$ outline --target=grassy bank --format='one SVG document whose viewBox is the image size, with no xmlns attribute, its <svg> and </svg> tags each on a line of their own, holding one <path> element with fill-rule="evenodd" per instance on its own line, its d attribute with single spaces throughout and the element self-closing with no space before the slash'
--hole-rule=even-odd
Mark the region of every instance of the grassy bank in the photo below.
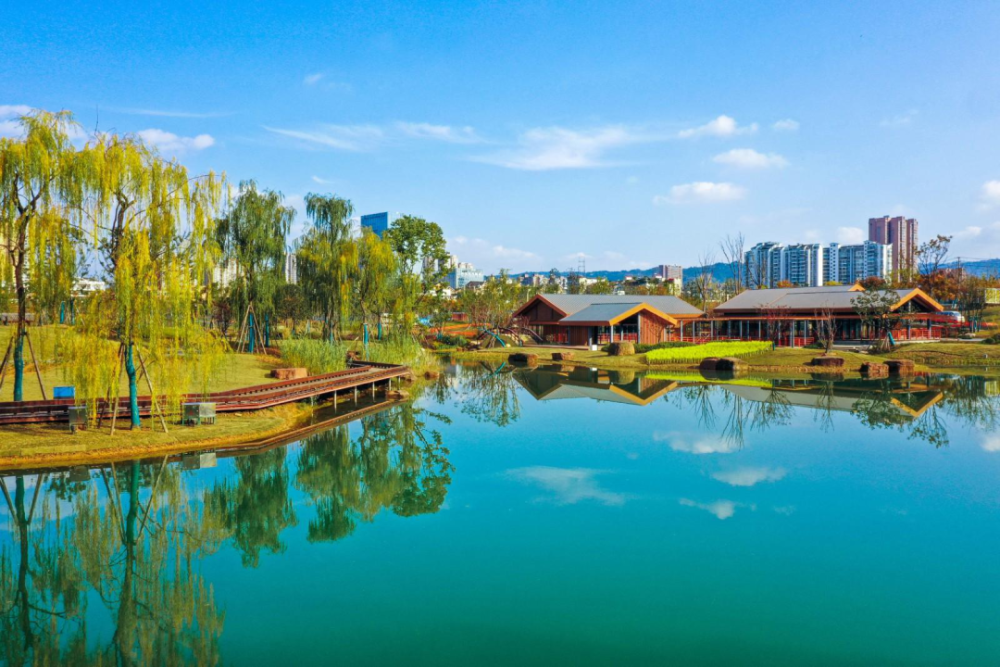
<svg viewBox="0 0 1000 667">
<path fill-rule="evenodd" d="M 196 449 L 210 449 L 269 437 L 291 429 L 307 420 L 312 410 L 309 405 L 289 404 L 266 410 L 220 415 L 215 424 L 192 427 L 168 423 L 169 432 L 164 433 L 157 421 L 153 430 L 153 420 L 145 418 L 141 430 L 131 431 L 120 423 L 111 437 L 109 425 L 79 431 L 75 434 L 69 434 L 66 424 L 29 424 L 5 426 L 0 431 L 0 467 L 82 463 L 95 459 L 144 457 L 160 453 L 173 453 Z"/>
</svg>

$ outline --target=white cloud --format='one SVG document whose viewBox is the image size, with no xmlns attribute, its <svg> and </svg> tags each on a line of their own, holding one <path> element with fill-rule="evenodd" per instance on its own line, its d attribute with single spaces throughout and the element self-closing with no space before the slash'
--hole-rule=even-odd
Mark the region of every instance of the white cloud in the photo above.
<svg viewBox="0 0 1000 667">
<path fill-rule="evenodd" d="M 672 186 L 669 195 L 658 195 L 653 198 L 654 204 L 675 204 L 732 201 L 743 199 L 748 191 L 744 187 L 725 182 L 695 182 L 691 183 Z"/>
<path fill-rule="evenodd" d="M 496 245 L 492 247 L 492 254 L 498 258 L 509 259 L 526 260 L 539 259 L 538 255 L 532 252 L 500 245 Z"/>
<path fill-rule="evenodd" d="M 783 119 L 772 124 L 772 129 L 776 131 L 790 132 L 794 132 L 798 130 L 800 126 L 798 121 L 791 119 Z"/>
<path fill-rule="evenodd" d="M 979 237 L 983 231 L 983 227 L 971 225 L 953 234 L 956 239 L 967 240 Z"/>
<path fill-rule="evenodd" d="M 667 442 L 671 449 L 675 451 L 700 455 L 720 453 L 730 453 L 735 451 L 735 445 L 721 438 L 706 435 L 694 439 L 690 439 L 679 433 L 673 432 L 662 432 L 658 431 L 653 433 L 653 440 L 657 442 Z"/>
<path fill-rule="evenodd" d="M 505 473 L 509 478 L 525 483 L 535 485 L 552 494 L 551 501 L 561 505 L 573 504 L 586 500 L 592 500 L 607 505 L 623 505 L 627 498 L 624 494 L 612 492 L 602 488 L 595 478 L 603 471 L 581 468 L 563 468 L 544 466 L 534 466 L 509 470 Z"/>
<path fill-rule="evenodd" d="M 190 150 L 198 151 L 212 146 L 215 142 L 213 137 L 207 134 L 202 134 L 192 137 L 184 137 L 159 129 L 145 129 L 137 133 L 145 142 L 156 147 L 161 151 L 168 152 L 181 153 Z"/>
<path fill-rule="evenodd" d="M 470 126 L 456 127 L 445 125 L 436 125 L 427 123 L 399 122 L 395 125 L 404 135 L 421 139 L 429 139 L 453 143 L 465 144 L 478 143 L 482 141 L 477 135 L 474 129 Z"/>
<path fill-rule="evenodd" d="M 304 85 L 311 86 L 316 84 L 324 78 L 324 73 L 314 73 L 308 75 L 304 77 L 303 82 Z"/>
<path fill-rule="evenodd" d="M 734 516 L 736 509 L 742 507 L 746 507 L 752 510 L 756 509 L 755 505 L 747 505 L 727 500 L 720 500 L 710 503 L 701 503 L 685 498 L 681 498 L 678 502 L 684 506 L 697 508 L 708 512 L 720 520 L 725 520 Z"/>
<path fill-rule="evenodd" d="M 865 232 L 862 228 L 856 227 L 837 227 L 837 239 L 840 244 L 861 244 L 866 238 Z"/>
<path fill-rule="evenodd" d="M 311 180 L 317 184 L 330 185 L 334 184 L 335 182 L 334 180 L 326 179 L 316 175 L 312 175 Z"/>
<path fill-rule="evenodd" d="M 751 124 L 747 126 L 739 126 L 734 118 L 724 115 L 720 115 L 715 119 L 699 127 L 683 130 L 676 135 L 682 139 L 706 136 L 725 137 L 729 137 L 746 134 L 751 134 L 757 131 L 758 127 L 756 123 Z"/>
<path fill-rule="evenodd" d="M 385 133 L 381 128 L 371 125 L 335 125 L 327 124 L 319 126 L 316 130 L 296 130 L 263 126 L 265 130 L 275 134 L 297 140 L 300 145 L 307 147 L 316 147 L 350 151 L 361 151 L 370 150 L 385 140 Z"/>
<path fill-rule="evenodd" d="M 743 487 L 750 487 L 762 482 L 775 482 L 785 477 L 787 472 L 784 468 L 755 467 L 744 467 L 728 471 L 724 471 L 715 473 L 711 476 L 718 481 L 734 486 Z"/>
<path fill-rule="evenodd" d="M 883 119 L 880 123 L 880 127 L 893 128 L 897 128 L 909 126 L 918 114 L 918 110 L 912 109 L 904 113 Z"/>
<path fill-rule="evenodd" d="M 981 447 L 984 451 L 992 453 L 1000 452 L 1000 435 L 989 435 L 981 443 Z"/>
<path fill-rule="evenodd" d="M 1000 205 L 1000 180 L 991 180 L 983 183 L 981 190 L 981 204 L 980 208 L 983 210 L 989 209 Z"/>
<path fill-rule="evenodd" d="M 771 167 L 782 168 L 787 166 L 788 162 L 783 156 L 773 153 L 767 154 L 761 153 L 753 149 L 745 148 L 743 149 L 733 149 L 715 156 L 712 160 L 718 163 L 740 168 L 753 169 L 763 169 Z"/>
<path fill-rule="evenodd" d="M 27 114 L 33 109 L 26 105 L 0 105 L 0 137 L 18 137 L 23 134 L 21 125 L 18 119 Z"/>
<path fill-rule="evenodd" d="M 609 150 L 632 144 L 658 140 L 656 136 L 644 134 L 623 126 L 607 126 L 588 130 L 579 131 L 558 127 L 532 129 L 518 137 L 519 148 L 478 157 L 478 161 L 514 169 L 534 171 L 604 167 L 613 165 L 603 157 Z"/>
</svg>

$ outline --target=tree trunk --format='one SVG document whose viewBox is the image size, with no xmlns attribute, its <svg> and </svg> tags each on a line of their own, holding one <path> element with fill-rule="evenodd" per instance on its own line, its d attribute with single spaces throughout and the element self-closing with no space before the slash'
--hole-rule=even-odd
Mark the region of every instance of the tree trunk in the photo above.
<svg viewBox="0 0 1000 667">
<path fill-rule="evenodd" d="M 130 340 L 127 346 L 125 369 L 128 377 L 129 385 L 129 407 L 132 429 L 138 429 L 141 425 L 138 402 L 137 381 L 137 372 L 133 356 L 134 343 Z"/>
<path fill-rule="evenodd" d="M 34 638 L 30 618 L 29 593 L 27 579 L 29 568 L 29 555 L 28 522 L 25 510 L 25 490 L 24 477 L 20 475 L 16 477 L 15 488 L 16 523 L 18 529 L 20 558 L 18 574 L 18 596 L 21 600 L 19 616 L 25 643 L 23 648 L 28 649 L 34 645 Z"/>
<path fill-rule="evenodd" d="M 27 291 L 24 284 L 23 271 L 23 253 L 15 268 L 16 293 L 17 301 L 17 322 L 15 331 L 14 362 L 14 401 L 23 401 L 24 368 L 25 364 L 23 352 L 26 321 Z"/>
<path fill-rule="evenodd" d="M 247 322 L 248 348 L 248 353 L 253 354 L 255 350 L 254 315 L 252 311 L 248 313 Z"/>
</svg>

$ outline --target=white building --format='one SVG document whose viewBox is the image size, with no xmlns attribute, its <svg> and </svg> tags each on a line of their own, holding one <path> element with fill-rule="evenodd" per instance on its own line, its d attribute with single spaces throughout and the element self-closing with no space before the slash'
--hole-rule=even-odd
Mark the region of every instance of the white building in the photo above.
<svg viewBox="0 0 1000 667">
<path fill-rule="evenodd" d="M 834 243 L 824 247 L 820 244 L 794 244 L 787 246 L 772 242 L 759 243 L 744 254 L 749 288 L 773 288 L 783 281 L 797 287 L 803 286 L 816 287 L 831 282 L 850 284 L 871 277 L 889 278 L 892 270 L 892 246 L 866 241 L 856 245 L 842 245 Z"/>
</svg>

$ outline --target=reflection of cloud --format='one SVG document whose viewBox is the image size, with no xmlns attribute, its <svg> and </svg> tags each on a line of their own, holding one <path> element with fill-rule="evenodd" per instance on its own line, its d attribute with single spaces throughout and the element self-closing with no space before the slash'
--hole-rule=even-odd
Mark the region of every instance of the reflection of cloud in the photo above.
<svg viewBox="0 0 1000 667">
<path fill-rule="evenodd" d="M 585 500 L 594 500 L 606 505 L 622 505 L 626 499 L 625 494 L 615 493 L 601 488 L 595 478 L 603 471 L 581 468 L 563 468 L 544 466 L 532 466 L 521 468 L 511 469 L 506 472 L 506 476 L 521 482 L 538 486 L 554 495 L 553 501 L 560 505 L 573 504 Z"/>
<path fill-rule="evenodd" d="M 784 468 L 752 467 L 745 467 L 729 471 L 717 472 L 711 476 L 715 479 L 732 486 L 749 487 L 762 482 L 772 482 L 780 480 L 788 473 Z"/>
<path fill-rule="evenodd" d="M 719 437 L 707 436 L 702 436 L 697 439 L 689 440 L 682 434 L 674 432 L 663 432 L 657 431 L 652 435 L 655 442 L 667 442 L 671 449 L 675 451 L 697 454 L 730 453 L 735 451 L 735 445 Z"/>
<path fill-rule="evenodd" d="M 981 448 L 987 452 L 1000 452 L 1000 435 L 992 435 L 985 438 L 981 443 Z"/>
<path fill-rule="evenodd" d="M 748 505 L 727 500 L 720 500 L 710 503 L 701 503 L 685 498 L 680 498 L 679 503 L 684 506 L 697 508 L 708 512 L 720 520 L 724 520 L 734 516 L 736 509 L 740 507 L 747 507 L 752 511 L 756 511 L 756 506 L 752 504 Z"/>
<path fill-rule="evenodd" d="M 773 507 L 773 511 L 777 513 L 785 516 L 789 516 L 795 512 L 797 508 L 793 504 L 788 506 L 777 506 Z"/>
</svg>

